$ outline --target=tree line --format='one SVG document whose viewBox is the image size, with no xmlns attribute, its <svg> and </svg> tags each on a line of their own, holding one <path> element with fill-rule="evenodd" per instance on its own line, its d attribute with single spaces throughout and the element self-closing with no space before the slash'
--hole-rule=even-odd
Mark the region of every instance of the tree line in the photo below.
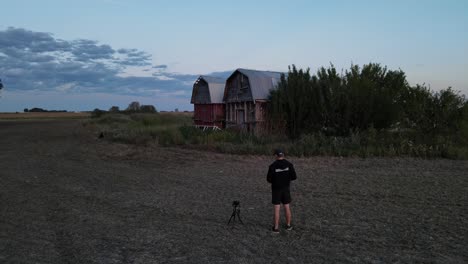
<svg viewBox="0 0 468 264">
<path fill-rule="evenodd" d="M 465 96 L 455 91 L 450 87 L 437 92 L 432 91 L 424 85 L 409 86 L 405 73 L 401 70 L 390 70 L 385 66 L 375 63 L 370 63 L 362 66 L 354 65 L 340 74 L 332 64 L 327 68 L 321 66 L 315 74 L 311 74 L 309 69 L 298 69 L 293 65 L 289 67 L 288 75 L 283 74 L 276 89 L 269 94 L 269 104 L 267 108 L 267 116 L 275 131 L 283 131 L 290 137 L 297 140 L 302 134 L 321 133 L 331 136 L 348 136 L 353 133 L 371 130 L 391 132 L 422 137 L 428 142 L 438 137 L 448 138 L 452 142 L 468 145 L 468 103 Z"/>
<path fill-rule="evenodd" d="M 25 113 L 30 112 L 67 112 L 67 110 L 49 110 L 41 108 L 36 107 L 32 108 L 28 109 L 29 108 L 24 108 L 24 110 L 23 110 Z"/>
<path fill-rule="evenodd" d="M 92 117 L 99 117 L 106 113 L 120 113 L 124 114 L 141 113 L 157 113 L 155 106 L 151 105 L 142 105 L 137 101 L 133 101 L 135 102 L 131 102 L 125 110 L 121 110 L 118 106 L 114 106 L 110 107 L 108 111 L 102 110 L 97 108 L 92 111 Z"/>
</svg>

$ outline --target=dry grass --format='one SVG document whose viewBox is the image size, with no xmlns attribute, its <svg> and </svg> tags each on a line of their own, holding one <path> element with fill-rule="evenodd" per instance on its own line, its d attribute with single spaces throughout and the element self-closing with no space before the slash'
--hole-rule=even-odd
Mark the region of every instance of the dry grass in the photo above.
<svg viewBox="0 0 468 264">
<path fill-rule="evenodd" d="M 71 119 L 86 118 L 90 117 L 90 113 L 88 112 L 28 112 L 24 113 L 0 113 L 0 120 L 20 120 L 41 119 Z"/>
</svg>

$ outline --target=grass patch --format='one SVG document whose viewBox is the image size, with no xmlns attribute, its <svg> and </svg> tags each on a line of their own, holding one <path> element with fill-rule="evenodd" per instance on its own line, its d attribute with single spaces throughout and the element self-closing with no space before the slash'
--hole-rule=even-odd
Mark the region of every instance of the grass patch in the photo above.
<svg viewBox="0 0 468 264">
<path fill-rule="evenodd" d="M 163 146 L 185 146 L 205 150 L 212 150 L 224 153 L 238 154 L 271 155 L 275 148 L 281 148 L 289 155 L 301 157 L 323 155 L 328 156 L 383 157 L 406 156 L 431 158 L 468 159 L 468 148 L 463 145 L 453 144 L 451 139 L 442 137 L 432 138 L 411 131 L 401 132 L 378 131 L 372 128 L 364 132 L 354 132 L 346 137 L 329 136 L 322 133 L 306 134 L 293 141 L 284 136 L 276 135 L 270 135 L 258 137 L 254 135 L 231 130 L 213 131 L 203 131 L 191 125 L 192 119 L 191 115 L 174 113 L 132 114 L 115 114 L 107 113 L 97 118 L 93 118 L 90 122 L 111 141 L 133 144 L 147 144 L 151 143 Z"/>
<path fill-rule="evenodd" d="M 131 114 L 115 113 L 107 113 L 95 118 L 88 122 L 96 127 L 107 139 L 112 141 L 133 144 L 140 144 L 157 143 L 164 146 L 179 145 L 186 143 L 178 127 L 184 126 L 192 122 L 191 117 L 185 114 L 178 115 L 171 113 L 135 113 Z"/>
</svg>

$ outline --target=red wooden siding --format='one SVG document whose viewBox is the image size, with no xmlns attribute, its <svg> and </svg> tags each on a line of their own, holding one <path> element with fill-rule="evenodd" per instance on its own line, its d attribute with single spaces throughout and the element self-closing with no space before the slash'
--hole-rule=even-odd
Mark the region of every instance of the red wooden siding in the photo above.
<svg viewBox="0 0 468 264">
<path fill-rule="evenodd" d="M 194 104 L 194 124 L 200 126 L 216 126 L 220 128 L 223 128 L 225 109 L 224 104 Z"/>
</svg>

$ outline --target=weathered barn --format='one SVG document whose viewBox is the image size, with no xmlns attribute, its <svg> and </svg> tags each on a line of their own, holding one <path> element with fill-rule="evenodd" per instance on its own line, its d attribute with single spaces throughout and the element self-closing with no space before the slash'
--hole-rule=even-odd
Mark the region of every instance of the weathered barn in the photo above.
<svg viewBox="0 0 468 264">
<path fill-rule="evenodd" d="M 242 69 L 237 69 L 226 81 L 223 100 L 226 106 L 226 127 L 237 127 L 240 129 L 248 131 L 259 132 L 264 128 L 265 118 L 265 109 L 268 96 L 271 90 L 275 88 L 281 77 L 281 72 L 262 71 Z"/>
<path fill-rule="evenodd" d="M 206 76 L 200 76 L 194 83 L 192 92 L 191 103 L 194 104 L 194 125 L 205 128 L 211 127 L 216 128 L 223 128 L 225 119 L 225 107 L 223 101 L 223 97 L 225 86 L 225 79 L 216 77 Z"/>
</svg>

